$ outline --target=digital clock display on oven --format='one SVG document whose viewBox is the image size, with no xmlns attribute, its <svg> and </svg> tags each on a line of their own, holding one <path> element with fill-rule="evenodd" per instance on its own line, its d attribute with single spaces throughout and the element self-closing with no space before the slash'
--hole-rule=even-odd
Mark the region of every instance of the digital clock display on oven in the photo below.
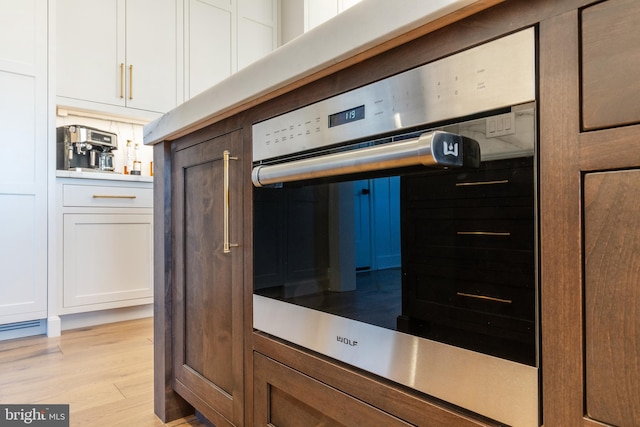
<svg viewBox="0 0 640 427">
<path fill-rule="evenodd" d="M 360 120 L 365 119 L 365 107 L 366 106 L 362 105 L 357 107 L 346 110 L 338 113 L 332 114 L 328 116 L 329 121 L 328 126 L 329 128 Z"/>
</svg>

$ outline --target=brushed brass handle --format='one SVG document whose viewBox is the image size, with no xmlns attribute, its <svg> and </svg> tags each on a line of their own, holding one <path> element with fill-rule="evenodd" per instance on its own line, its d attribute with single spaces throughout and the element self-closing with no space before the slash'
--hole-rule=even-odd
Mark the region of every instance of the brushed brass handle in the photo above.
<svg viewBox="0 0 640 427">
<path fill-rule="evenodd" d="M 93 197 L 95 199 L 136 199 L 137 197 L 138 196 L 132 195 L 104 195 L 94 194 Z"/>
<path fill-rule="evenodd" d="M 498 232 L 478 231 L 457 231 L 457 235 L 468 235 L 489 236 L 509 236 L 512 234 L 509 232 Z"/>
<path fill-rule="evenodd" d="M 120 66 L 120 75 L 121 79 L 120 90 L 120 98 L 124 98 L 124 94 L 125 76 L 125 68 L 124 63 L 121 63 Z"/>
<path fill-rule="evenodd" d="M 129 65 L 129 75 L 130 73 L 129 80 L 129 99 L 132 100 L 133 98 L 133 91 L 132 93 L 133 87 L 133 65 Z"/>
<path fill-rule="evenodd" d="M 229 168 L 229 161 L 238 159 L 239 158 L 230 156 L 230 152 L 228 150 L 224 150 L 223 155 L 223 190 L 224 194 L 223 211 L 223 253 L 230 253 L 232 247 L 238 247 L 238 243 L 230 243 L 229 230 L 229 207 L 230 203 Z"/>
<path fill-rule="evenodd" d="M 472 294 L 460 292 L 457 292 L 456 295 L 471 298 L 485 300 L 507 304 L 512 304 L 513 302 L 512 300 L 493 297 L 482 295 Z"/>
<path fill-rule="evenodd" d="M 509 183 L 509 182 L 508 178 L 504 180 L 484 181 L 468 182 L 460 182 L 455 184 L 457 187 L 468 186 L 491 185 L 502 184 L 506 184 Z"/>
</svg>

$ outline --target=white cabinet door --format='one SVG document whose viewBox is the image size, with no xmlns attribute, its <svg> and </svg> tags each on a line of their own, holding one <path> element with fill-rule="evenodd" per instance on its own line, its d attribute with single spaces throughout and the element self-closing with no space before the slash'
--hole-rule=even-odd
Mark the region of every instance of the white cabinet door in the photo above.
<svg viewBox="0 0 640 427">
<path fill-rule="evenodd" d="M 305 19 L 304 32 L 308 31 L 313 28 L 332 18 L 343 11 L 360 2 L 362 0 L 305 0 Z"/>
<path fill-rule="evenodd" d="M 178 0 L 57 0 L 56 54 L 57 70 L 57 83 L 56 90 L 59 105 L 123 114 L 135 115 L 135 110 L 164 113 L 177 105 L 177 42 Z"/>
<path fill-rule="evenodd" d="M 186 0 L 185 5 L 185 27 L 188 35 L 185 39 L 185 98 L 189 99 L 228 77 L 235 72 L 267 54 L 278 46 L 278 0 Z"/>
<path fill-rule="evenodd" d="M 232 35 L 235 30 L 234 14 L 231 1 L 201 0 L 188 0 L 185 4 L 186 8 L 185 16 L 188 35 L 185 39 L 186 49 L 185 98 L 190 98 L 228 77 L 234 71 L 233 60 L 235 56 L 232 40 Z"/>
<path fill-rule="evenodd" d="M 277 17 L 278 11 L 277 6 L 277 2 L 272 0 L 238 0 L 238 55 L 237 64 L 239 70 L 266 55 L 277 47 L 278 42 L 277 25 L 278 20 Z"/>
<path fill-rule="evenodd" d="M 175 0 L 126 0 L 126 76 L 127 84 L 125 89 L 127 107 L 152 111 L 167 112 L 178 104 L 177 94 L 177 6 Z"/>
<path fill-rule="evenodd" d="M 124 29 L 120 23 L 124 22 L 124 9 L 119 9 L 117 0 L 57 0 L 56 56 L 57 76 L 56 94 L 76 100 L 87 100 L 95 102 L 120 106 L 125 106 L 125 83 L 122 79 L 121 67 L 125 71 Z"/>
<path fill-rule="evenodd" d="M 0 324 L 19 322 L 47 318 L 47 76 L 47 0 L 30 0 L 26 1 L 0 1 L 0 109 L 3 124 L 0 130 Z"/>
<path fill-rule="evenodd" d="M 67 313 L 119 307 L 152 302 L 153 288 L 153 227 L 151 214 L 64 214 L 63 282 L 64 286 L 62 312 Z"/>
<path fill-rule="evenodd" d="M 339 13 L 338 6 L 338 0 L 305 0 L 305 32 L 308 31 L 335 16 Z"/>
</svg>

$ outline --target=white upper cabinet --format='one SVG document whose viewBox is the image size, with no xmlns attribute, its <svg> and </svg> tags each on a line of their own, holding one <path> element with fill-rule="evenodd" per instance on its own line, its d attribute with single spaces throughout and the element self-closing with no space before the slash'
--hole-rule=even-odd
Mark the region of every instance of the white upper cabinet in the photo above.
<svg viewBox="0 0 640 427">
<path fill-rule="evenodd" d="M 47 118 L 47 0 L 0 1 L 0 116 L 2 120 L 0 127 L 0 205 L 0 325 L 47 318 Z"/>
<path fill-rule="evenodd" d="M 124 62 L 126 66 L 125 72 L 127 84 L 125 90 L 127 107 L 163 112 L 166 112 L 177 105 L 177 39 L 176 35 L 177 21 L 177 5 L 175 0 L 126 0 L 126 57 Z"/>
<path fill-rule="evenodd" d="M 278 16 L 277 1 L 273 0 L 238 0 L 238 53 L 237 66 L 239 70 L 268 54 L 278 46 Z"/>
<path fill-rule="evenodd" d="M 190 98 L 221 81 L 240 69 L 269 53 L 278 46 L 278 0 L 185 0 L 185 80 L 184 90 L 185 100 Z"/>
<path fill-rule="evenodd" d="M 185 27 L 188 35 L 185 39 L 185 99 L 190 98 L 230 75 L 233 70 L 232 62 L 236 51 L 232 44 L 232 35 L 235 30 L 234 15 L 231 1 L 197 0 L 186 0 L 185 5 Z"/>
<path fill-rule="evenodd" d="M 307 31 L 330 19 L 348 8 L 361 1 L 362 0 L 305 0 L 305 23 L 304 30 Z"/>
<path fill-rule="evenodd" d="M 88 109 L 123 115 L 137 116 L 144 112 L 163 113 L 173 108 L 181 101 L 178 91 L 178 33 L 182 1 L 176 0 L 57 0 L 56 54 L 57 74 L 56 94 L 58 105 Z"/>
</svg>

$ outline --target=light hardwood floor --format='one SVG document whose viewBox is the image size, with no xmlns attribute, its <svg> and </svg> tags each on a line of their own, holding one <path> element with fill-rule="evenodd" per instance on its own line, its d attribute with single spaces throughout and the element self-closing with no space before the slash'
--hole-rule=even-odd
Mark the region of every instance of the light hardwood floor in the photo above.
<svg viewBox="0 0 640 427">
<path fill-rule="evenodd" d="M 0 404 L 70 404 L 70 425 L 80 427 L 126 426 L 153 427 L 166 425 L 153 413 L 153 320 L 148 318 L 137 320 L 66 331 L 59 338 L 48 338 L 44 336 L 31 337 L 0 342 Z M 172 421 L 168 426 L 205 426 L 194 417 Z"/>
</svg>

